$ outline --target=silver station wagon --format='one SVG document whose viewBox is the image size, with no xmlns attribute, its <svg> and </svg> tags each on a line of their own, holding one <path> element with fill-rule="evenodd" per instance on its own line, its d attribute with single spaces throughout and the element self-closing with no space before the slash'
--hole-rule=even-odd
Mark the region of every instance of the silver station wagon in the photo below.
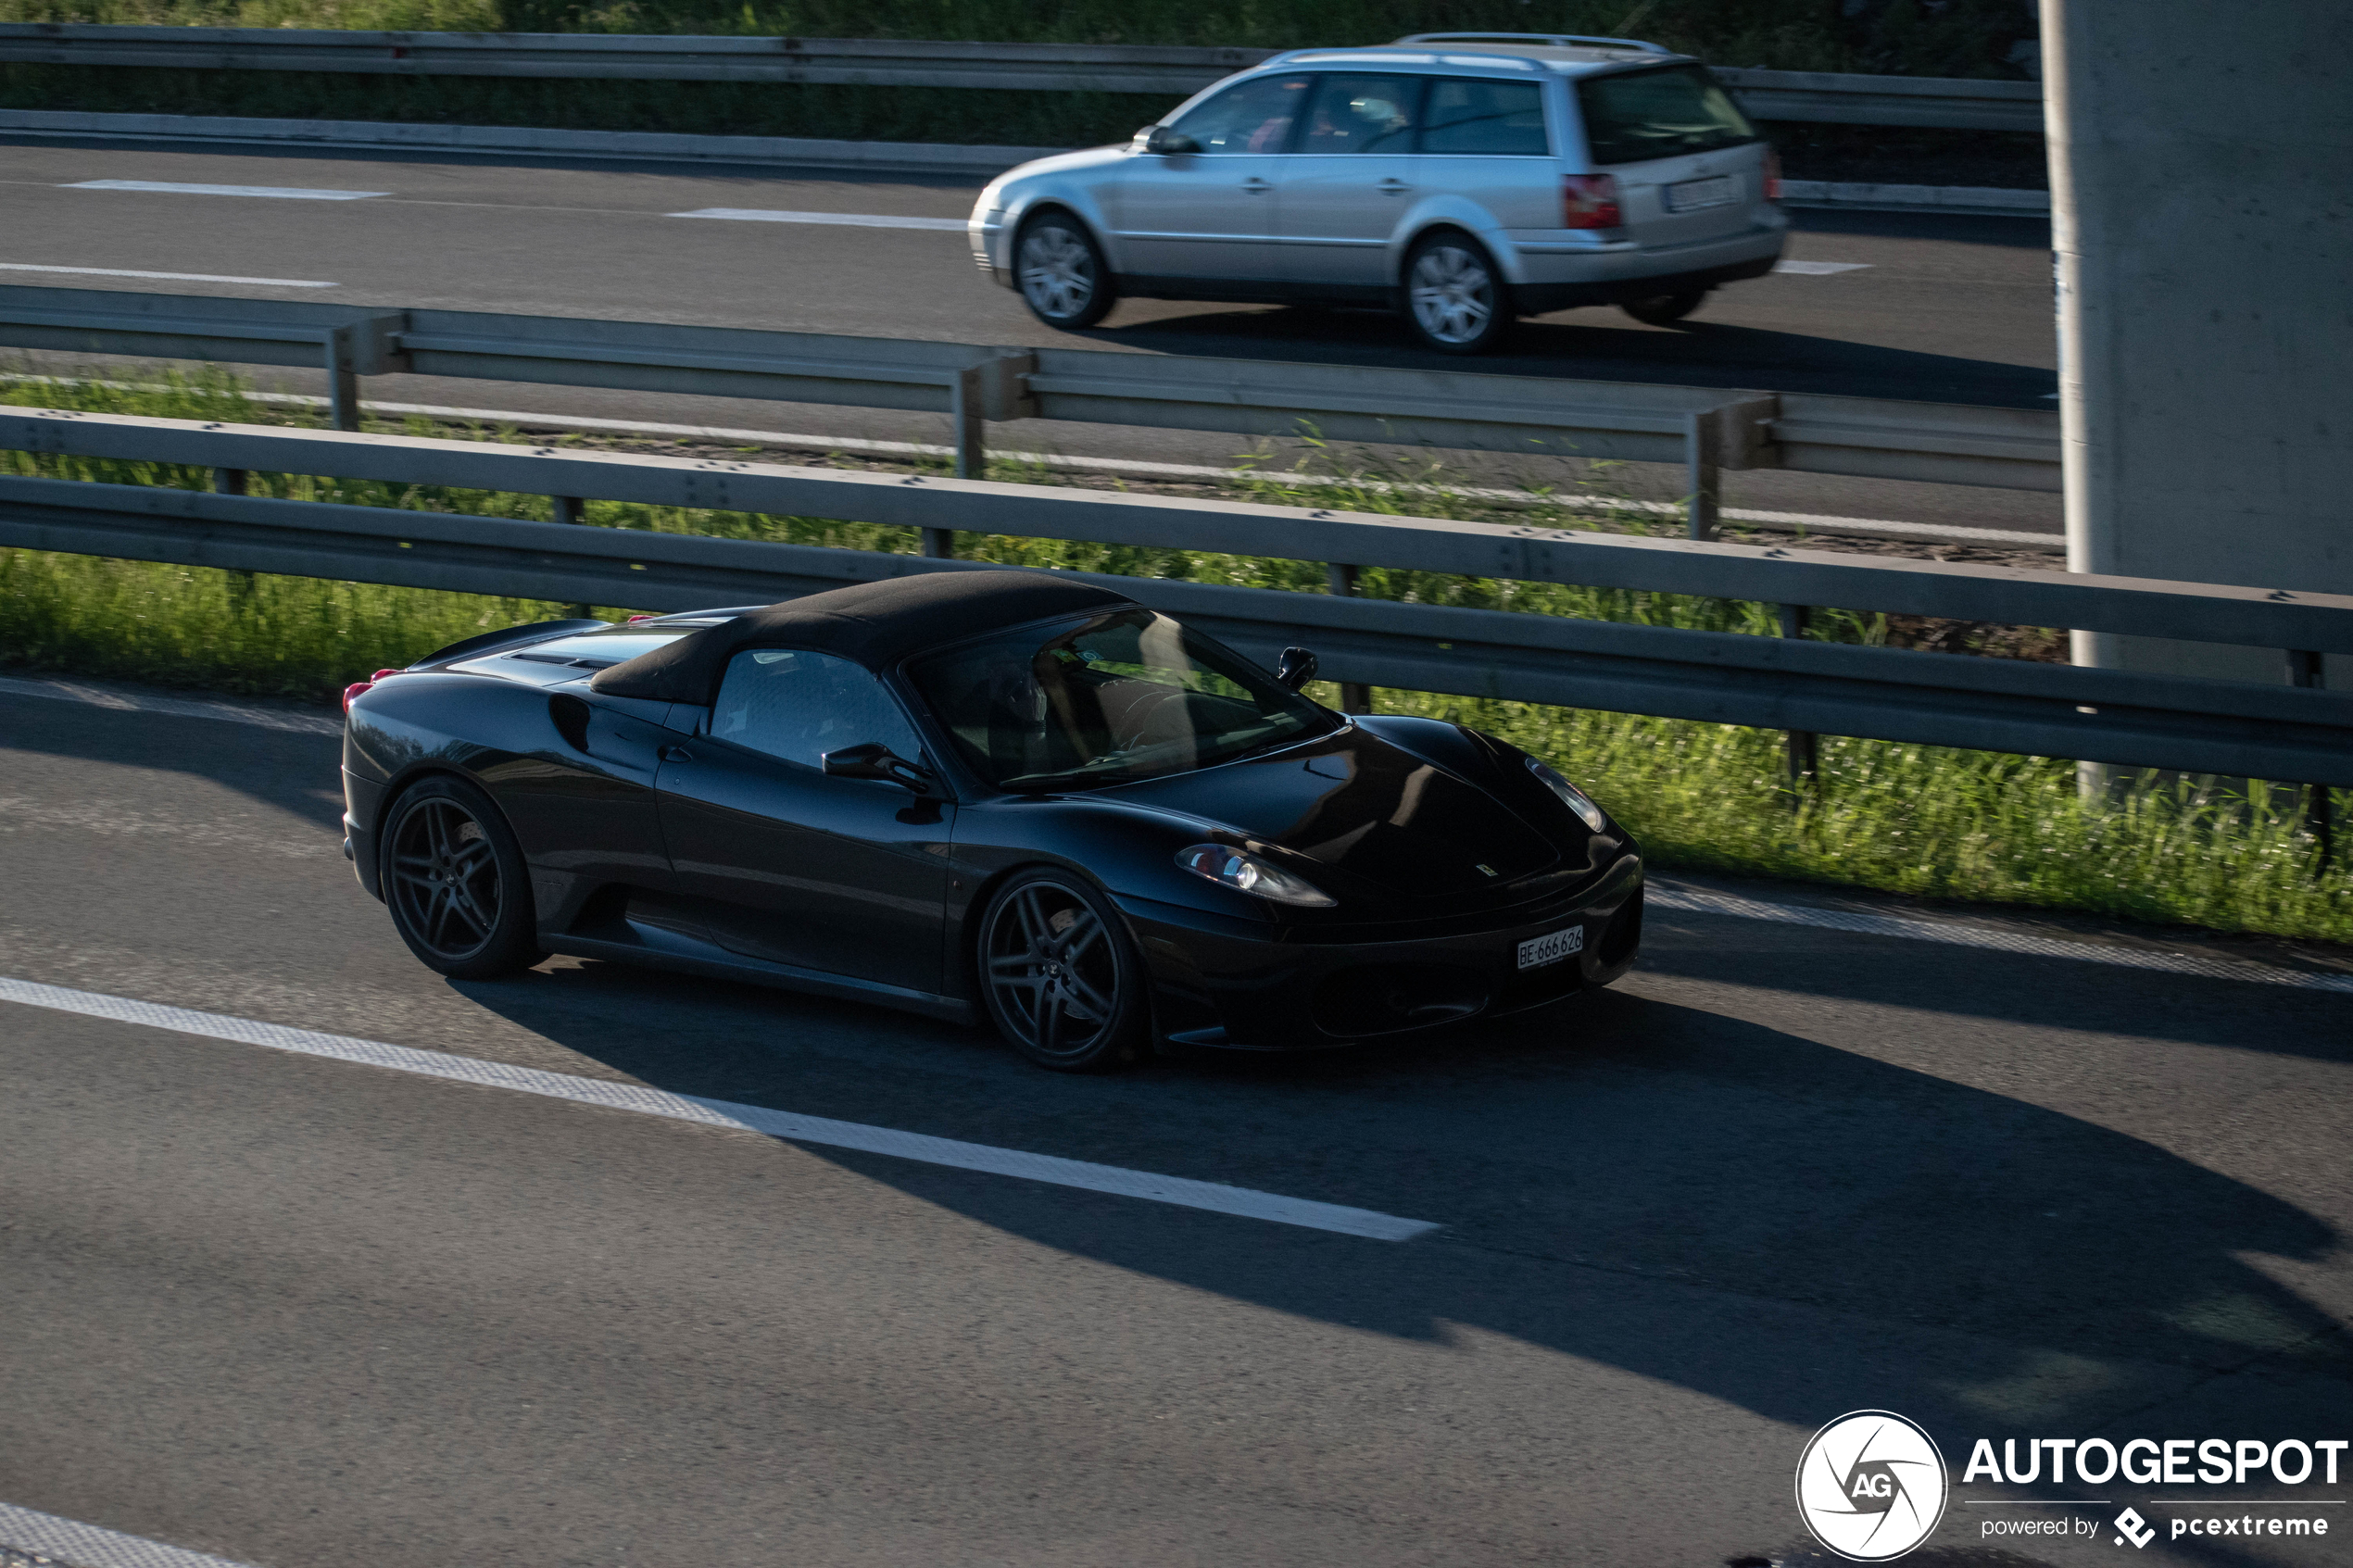
<svg viewBox="0 0 2353 1568">
<path fill-rule="evenodd" d="M 1051 326 L 1075 330 L 1097 323 L 1119 296 L 1382 306 L 1397 310 L 1427 347 L 1464 355 L 1494 347 L 1516 319 L 1579 306 L 1616 304 L 1646 323 L 1684 318 L 1718 284 L 1769 272 L 1784 246 L 1777 161 L 1750 121 L 1701 62 L 1633 41 L 1546 35 L 1418 35 L 1384 46 L 1290 52 L 1207 89 L 1126 144 L 1041 158 L 1007 172 L 984 190 L 968 225 L 977 264 Z"/>
</svg>

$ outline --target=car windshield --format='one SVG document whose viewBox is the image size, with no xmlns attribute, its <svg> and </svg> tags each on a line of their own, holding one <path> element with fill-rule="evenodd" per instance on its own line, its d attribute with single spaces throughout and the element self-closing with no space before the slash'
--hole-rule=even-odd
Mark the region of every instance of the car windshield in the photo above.
<svg viewBox="0 0 2353 1568">
<path fill-rule="evenodd" d="M 1595 165 L 1621 164 L 1704 152 L 1759 140 L 1756 131 L 1721 86 L 1699 66 L 1674 66 L 1587 79 L 1579 87 L 1591 157 Z"/>
<path fill-rule="evenodd" d="M 965 646 L 920 662 L 910 671 L 915 687 L 967 762 L 997 787 L 1022 791 L 1100 787 L 1204 768 L 1335 728 L 1332 716 L 1227 649 L 1156 613 L 1136 609 Z"/>
</svg>

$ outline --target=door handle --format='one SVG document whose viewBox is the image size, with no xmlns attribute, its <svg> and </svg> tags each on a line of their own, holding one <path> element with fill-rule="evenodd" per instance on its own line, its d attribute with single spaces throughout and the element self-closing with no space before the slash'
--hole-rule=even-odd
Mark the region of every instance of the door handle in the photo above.
<svg viewBox="0 0 2353 1568">
<path fill-rule="evenodd" d="M 1385 194 L 1403 194 L 1412 188 L 1408 183 L 1393 177 L 1388 177 L 1379 182 L 1377 188 Z"/>
<path fill-rule="evenodd" d="M 660 757 L 662 761 L 675 763 L 690 762 L 693 759 L 693 753 L 683 746 L 666 746 L 660 751 Z"/>
<path fill-rule="evenodd" d="M 1264 193 L 1271 188 L 1270 182 L 1260 177 L 1252 176 L 1246 179 L 1241 182 L 1240 189 L 1246 194 L 1255 194 Z"/>
</svg>

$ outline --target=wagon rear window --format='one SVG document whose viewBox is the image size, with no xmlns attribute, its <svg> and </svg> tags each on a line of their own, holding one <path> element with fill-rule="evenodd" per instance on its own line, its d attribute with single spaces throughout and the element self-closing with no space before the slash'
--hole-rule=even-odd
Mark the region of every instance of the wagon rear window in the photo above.
<svg viewBox="0 0 2353 1568">
<path fill-rule="evenodd" d="M 1597 165 L 1621 164 L 1704 152 L 1759 140 L 1756 131 L 1724 89 L 1700 67 L 1674 66 L 1586 79 L 1578 87 L 1592 161 Z"/>
</svg>

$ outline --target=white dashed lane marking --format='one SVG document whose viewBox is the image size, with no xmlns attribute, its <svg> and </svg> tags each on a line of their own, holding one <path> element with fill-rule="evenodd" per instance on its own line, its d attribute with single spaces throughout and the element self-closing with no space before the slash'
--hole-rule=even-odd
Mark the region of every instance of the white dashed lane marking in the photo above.
<svg viewBox="0 0 2353 1568">
<path fill-rule="evenodd" d="M 13 1003 L 711 1126 L 739 1129 L 793 1142 L 841 1148 L 1389 1242 L 1403 1242 L 1441 1228 L 1433 1223 L 1256 1190 L 737 1103 L 677 1095 L 646 1086 L 591 1079 L 0 977 L 0 1002 Z"/>
<path fill-rule="evenodd" d="M 242 1564 L 207 1554 L 0 1502 L 0 1546 L 82 1568 L 243 1568 Z"/>
<path fill-rule="evenodd" d="M 361 200 L 390 195 L 385 192 L 116 180 L 96 180 L 66 184 L 60 188 L 310 200 L 341 201 Z"/>
<path fill-rule="evenodd" d="M 0 270 L 167 281 L 182 281 L 317 289 L 341 286 L 331 282 L 99 268 L 0 262 Z"/>
<path fill-rule="evenodd" d="M 1775 264 L 1773 270 L 1778 273 L 1819 276 L 1869 269 L 1873 264 L 1788 259 L 1783 259 Z"/>
<path fill-rule="evenodd" d="M 666 214 L 670 217 L 786 223 L 963 232 L 968 227 L 965 220 L 960 219 L 802 211 L 714 207 Z"/>
</svg>

